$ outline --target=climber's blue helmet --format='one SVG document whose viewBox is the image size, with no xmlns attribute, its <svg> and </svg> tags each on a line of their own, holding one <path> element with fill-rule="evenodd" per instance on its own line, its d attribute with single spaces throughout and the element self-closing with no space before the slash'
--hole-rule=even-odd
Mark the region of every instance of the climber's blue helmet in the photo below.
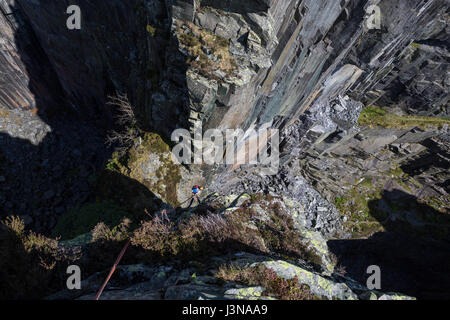
<svg viewBox="0 0 450 320">
<path fill-rule="evenodd" d="M 198 185 L 196 185 L 192 187 L 192 190 L 193 194 L 197 194 L 199 191 L 203 190 L 203 187 Z"/>
</svg>

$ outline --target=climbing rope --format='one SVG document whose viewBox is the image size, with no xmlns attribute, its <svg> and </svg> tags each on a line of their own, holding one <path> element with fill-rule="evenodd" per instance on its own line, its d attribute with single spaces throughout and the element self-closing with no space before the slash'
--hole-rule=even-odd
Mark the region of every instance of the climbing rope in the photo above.
<svg viewBox="0 0 450 320">
<path fill-rule="evenodd" d="M 103 291 L 110 279 L 120 261 L 125 253 L 125 252 L 130 244 L 131 240 L 128 240 L 125 245 L 121 251 L 114 264 L 108 276 L 100 289 L 95 297 L 95 300 L 99 300 L 100 297 Z"/>
<path fill-rule="evenodd" d="M 102 293 L 109 281 L 117 267 L 131 242 L 130 238 L 124 246 L 121 251 L 110 271 L 107 277 L 102 286 L 98 292 L 95 297 L 95 300 L 99 300 L 100 297 Z M 190 200 L 194 198 L 194 196 L 191 197 L 180 204 L 183 204 Z M 175 208 L 170 211 L 165 213 L 165 215 L 169 214 L 176 210 L 176 208 Z"/>
</svg>

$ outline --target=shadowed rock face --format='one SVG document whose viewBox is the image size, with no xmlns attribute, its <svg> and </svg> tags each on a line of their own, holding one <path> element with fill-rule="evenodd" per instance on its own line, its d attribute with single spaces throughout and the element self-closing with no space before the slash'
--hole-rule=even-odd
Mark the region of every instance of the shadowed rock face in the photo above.
<svg viewBox="0 0 450 320">
<path fill-rule="evenodd" d="M 1 45 L 0 114 L 0 173 L 0 206 L 1 216 L 13 214 L 24 216 L 27 223 L 37 231 L 47 232 L 55 225 L 57 217 L 68 210 L 79 206 L 89 198 L 101 170 L 111 153 L 104 143 L 107 130 L 113 128 L 113 110 L 104 104 L 108 96 L 118 91 L 127 92 L 136 107 L 135 113 L 142 117 L 151 116 L 151 109 L 145 109 L 145 103 L 155 91 L 150 88 L 158 85 L 158 75 L 165 69 L 163 52 L 168 41 L 167 12 L 163 2 L 124 2 L 93 4 L 88 1 L 81 1 L 83 28 L 79 31 L 69 31 L 66 27 L 66 6 L 63 2 L 41 1 L 2 1 L 0 5 Z M 149 26 L 153 27 L 159 31 L 151 35 Z M 179 112 L 174 108 L 169 115 Z"/>
<path fill-rule="evenodd" d="M 66 3 L 50 1 L 3 1 L 2 6 L 5 13 L 2 17 L 4 27 L 1 32 L 11 36 L 6 40 L 7 50 L 1 54 L 6 57 L 16 56 L 19 71 L 24 74 L 22 82 L 26 83 L 27 78 L 36 81 L 34 74 L 39 74 L 39 69 L 34 73 L 30 72 L 29 68 L 39 68 L 52 71 L 54 76 L 53 82 L 41 81 L 39 86 L 52 88 L 55 82 L 61 86 L 60 90 L 51 90 L 50 98 L 60 94 L 64 96 L 64 106 L 59 106 L 58 113 L 64 108 L 73 109 L 79 114 L 88 119 L 97 116 L 102 116 L 106 96 L 117 90 L 129 93 L 134 100 L 145 101 L 144 94 L 146 86 L 150 85 L 145 82 L 152 66 L 160 65 L 163 57 L 157 49 L 163 42 L 156 45 L 146 30 L 147 23 L 157 27 L 163 26 L 167 19 L 164 4 L 157 2 L 145 3 L 141 1 L 113 1 L 94 4 L 88 1 L 80 1 L 73 3 L 80 6 L 82 14 L 82 28 L 78 31 L 69 30 L 66 26 Z M 21 104 L 23 108 L 35 108 L 36 101 Z M 14 107 L 14 101 L 5 101 L 3 107 Z M 23 83 L 19 92 L 38 91 L 34 88 L 24 89 Z M 45 93 L 33 92 L 36 97 L 46 97 Z M 6 74 L 13 78 L 14 72 L 6 70 Z M 43 65 L 44 58 L 48 60 L 48 65 Z M 43 58 L 33 52 L 43 53 Z M 2 68 L 8 68 L 8 64 L 2 64 Z"/>
<path fill-rule="evenodd" d="M 447 285 L 450 280 L 447 269 L 450 259 L 448 252 L 450 219 L 433 209 L 416 202 L 417 198 L 398 190 L 383 193 L 383 199 L 376 201 L 371 201 L 370 205 L 371 215 L 376 216 L 383 203 L 391 203 L 400 204 L 399 209 L 385 220 L 381 222 L 387 231 L 375 234 L 367 239 L 343 240 L 328 240 L 328 247 L 338 258 L 339 264 L 345 267 L 348 276 L 363 283 L 368 277 L 366 271 L 368 266 L 375 265 L 380 266 L 383 291 L 389 291 L 402 292 L 423 299 L 449 299 Z M 439 228 L 443 228 L 441 235 L 441 242 L 432 239 L 428 236 L 436 232 Z M 405 221 L 409 220 L 418 229 L 405 227 Z M 426 228 L 425 237 L 416 232 L 421 227 Z M 418 215 L 426 215 L 429 220 L 416 220 Z M 398 217 L 403 215 L 410 217 L 407 219 Z"/>
</svg>

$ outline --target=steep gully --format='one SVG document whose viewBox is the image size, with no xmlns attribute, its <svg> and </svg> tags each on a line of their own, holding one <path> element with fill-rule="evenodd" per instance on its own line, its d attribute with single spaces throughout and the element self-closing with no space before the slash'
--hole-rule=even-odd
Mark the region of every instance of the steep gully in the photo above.
<svg viewBox="0 0 450 320">
<path fill-rule="evenodd" d="M 2 115 L 0 204 L 2 215 L 14 213 L 25 217 L 33 229 L 47 231 L 53 227 L 58 216 L 88 199 L 91 186 L 90 178 L 112 154 L 103 144 L 105 132 L 111 127 L 113 112 L 105 107 L 106 96 L 117 91 L 127 92 L 140 116 L 149 128 L 167 137 L 177 127 L 189 128 L 191 120 L 202 120 L 204 128 L 248 128 L 269 123 L 282 130 L 282 169 L 277 177 L 260 178 L 253 168 L 242 168 L 236 173 L 207 168 L 204 173 L 213 189 L 224 193 L 265 190 L 278 179 L 278 185 L 298 198 L 309 194 L 318 204 L 308 210 L 315 229 L 331 235 L 339 228 L 333 226 L 339 215 L 328 195 L 341 192 L 341 186 L 315 172 L 313 163 L 320 165 L 327 156 L 320 147 L 330 148 L 356 135 L 354 125 L 362 106 L 376 104 L 396 112 L 421 115 L 448 116 L 448 68 L 448 2 L 437 1 L 252 1 L 245 5 L 233 0 L 225 7 L 222 1 L 148 1 L 110 1 L 93 5 L 88 1 L 73 1 L 82 8 L 84 27 L 75 33 L 64 28 L 66 3 L 50 1 L 5 1 L 1 1 L 0 29 L 2 33 L 0 102 Z M 230 50 L 237 59 L 237 76 L 217 81 L 199 73 L 187 63 L 184 53 L 172 48 L 180 46 L 178 32 L 174 25 L 176 20 L 187 21 L 230 40 Z M 382 30 L 365 30 L 364 25 L 365 8 L 376 3 L 383 13 Z M 428 143 L 435 136 L 412 132 L 407 143 Z M 156 27 L 156 35 L 148 33 L 146 26 Z M 305 165 L 298 167 L 297 158 L 306 158 Z M 397 140 L 409 133 L 396 133 Z M 317 209 L 327 207 L 325 216 Z M 436 183 L 448 188 L 443 180 Z M 446 153 L 439 148 L 434 154 Z M 356 277 L 362 277 L 359 271 L 354 271 Z M 309 186 L 314 184 L 319 193 Z"/>
</svg>

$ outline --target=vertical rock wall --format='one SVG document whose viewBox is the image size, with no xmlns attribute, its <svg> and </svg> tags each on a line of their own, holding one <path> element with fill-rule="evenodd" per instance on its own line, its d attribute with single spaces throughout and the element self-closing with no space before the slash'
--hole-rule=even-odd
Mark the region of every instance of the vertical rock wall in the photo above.
<svg viewBox="0 0 450 320">
<path fill-rule="evenodd" d="M 71 1 L 82 9 L 82 30 L 69 30 L 65 27 L 69 2 L 4 0 L 2 2 L 1 27 L 3 38 L 1 51 L 3 82 L 0 94 L 4 107 L 34 107 L 38 98 L 46 102 L 62 97 L 66 105 L 82 114 L 93 115 L 102 110 L 107 95 L 117 90 L 128 93 L 148 124 L 167 135 L 171 132 L 162 122 L 168 121 L 170 129 L 190 126 L 189 120 L 203 119 L 204 127 L 235 128 L 270 123 L 276 115 L 295 120 L 320 98 L 324 99 L 323 90 L 327 79 L 344 65 L 353 65 L 362 71 L 338 92 L 329 92 L 334 96 L 347 94 L 365 104 L 377 103 L 399 109 L 404 112 L 439 115 L 448 114 L 445 107 L 448 102 L 448 48 L 447 15 L 448 2 L 441 0 L 388 1 L 362 0 L 330 1 L 323 0 L 249 1 L 178 0 L 174 1 L 113 1 L 93 3 L 83 0 Z M 196 65 L 189 62 L 200 58 L 190 55 L 180 38 L 183 34 L 201 38 L 201 31 L 228 41 L 229 53 L 235 64 L 234 75 L 226 75 L 220 68 L 222 58 L 206 52 L 206 59 Z M 366 30 L 366 9 L 374 3 L 381 8 L 381 30 Z M 220 67 L 209 74 L 203 74 L 197 65 L 215 62 Z M 176 21 L 192 23 L 197 30 L 192 34 L 192 27 L 175 28 Z M 45 74 L 49 80 L 30 87 L 38 78 L 32 74 Z M 56 85 L 62 88 L 54 93 Z M 172 36 L 168 31 L 172 23 Z"/>
</svg>

